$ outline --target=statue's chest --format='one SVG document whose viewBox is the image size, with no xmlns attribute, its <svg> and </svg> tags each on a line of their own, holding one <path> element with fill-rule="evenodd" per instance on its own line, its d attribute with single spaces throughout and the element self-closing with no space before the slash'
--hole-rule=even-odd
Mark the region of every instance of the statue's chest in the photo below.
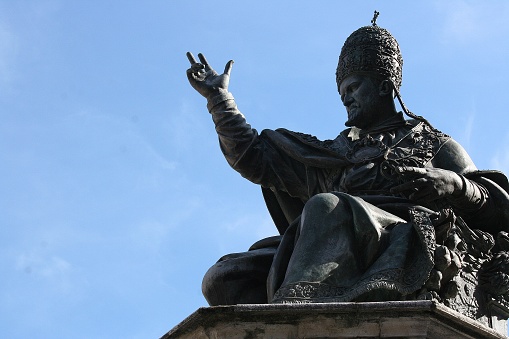
<svg viewBox="0 0 509 339">
<path fill-rule="evenodd" d="M 390 188 L 397 184 L 397 176 L 393 168 L 399 166 L 422 167 L 430 166 L 432 160 L 440 149 L 446 137 L 439 132 L 432 130 L 428 125 L 420 124 L 409 130 L 393 134 L 380 134 L 372 137 L 368 135 L 362 139 L 352 143 L 346 155 L 351 165 L 344 168 L 333 169 L 329 172 L 327 190 L 332 191 L 340 191 L 352 193 L 379 194 L 389 192 Z"/>
</svg>

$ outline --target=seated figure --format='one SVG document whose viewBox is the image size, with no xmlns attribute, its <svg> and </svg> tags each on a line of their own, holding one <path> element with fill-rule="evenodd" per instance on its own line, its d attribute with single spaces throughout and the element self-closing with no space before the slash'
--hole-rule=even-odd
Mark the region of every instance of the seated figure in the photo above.
<svg viewBox="0 0 509 339">
<path fill-rule="evenodd" d="M 463 147 L 450 137 L 434 128 L 427 120 L 410 112 L 405 106 L 399 94 L 403 62 L 398 43 L 389 32 L 374 23 L 352 32 L 342 48 L 336 73 L 338 90 L 347 113 L 346 129 L 334 139 L 322 141 L 312 136 L 283 129 L 256 131 L 245 120 L 228 88 L 233 61 L 228 61 L 223 74 L 216 73 L 201 53 L 198 61 L 188 52 L 191 67 L 187 72 L 191 85 L 208 100 L 208 108 L 216 127 L 222 152 L 233 169 L 252 182 L 261 185 L 265 201 L 281 235 L 255 243 L 248 252 L 225 255 L 207 273 L 203 282 L 203 291 L 210 305 L 249 303 L 289 303 L 434 299 L 474 319 L 489 318 L 493 303 L 505 310 L 508 289 L 509 211 L 508 181 L 500 171 L 479 171 Z M 399 100 L 403 112 L 396 111 L 395 98 Z"/>
</svg>

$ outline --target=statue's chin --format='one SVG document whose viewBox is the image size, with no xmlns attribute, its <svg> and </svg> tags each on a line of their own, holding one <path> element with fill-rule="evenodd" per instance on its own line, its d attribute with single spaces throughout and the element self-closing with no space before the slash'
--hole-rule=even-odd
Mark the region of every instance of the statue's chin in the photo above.
<svg viewBox="0 0 509 339">
<path fill-rule="evenodd" d="M 348 118 L 346 122 L 345 121 L 345 126 L 349 127 L 353 127 L 356 126 L 359 121 L 355 121 L 359 119 L 356 119 L 357 115 L 353 112 L 348 114 Z"/>
<path fill-rule="evenodd" d="M 349 121 L 348 119 L 345 123 L 345 126 L 350 127 L 356 127 L 356 123 L 353 121 L 349 119 Z"/>
</svg>

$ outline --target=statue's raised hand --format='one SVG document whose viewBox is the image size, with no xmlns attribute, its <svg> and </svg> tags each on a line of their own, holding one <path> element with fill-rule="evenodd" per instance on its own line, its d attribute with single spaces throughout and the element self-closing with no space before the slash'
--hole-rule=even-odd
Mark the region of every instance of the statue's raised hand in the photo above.
<svg viewBox="0 0 509 339">
<path fill-rule="evenodd" d="M 210 98 L 222 92 L 227 92 L 228 88 L 231 69 L 234 62 L 232 59 L 227 63 L 223 74 L 218 74 L 215 70 L 211 68 L 205 57 L 201 53 L 197 54 L 201 62 L 197 62 L 192 53 L 187 52 L 187 56 L 192 66 L 187 71 L 188 79 L 193 88 L 206 98 Z"/>
</svg>

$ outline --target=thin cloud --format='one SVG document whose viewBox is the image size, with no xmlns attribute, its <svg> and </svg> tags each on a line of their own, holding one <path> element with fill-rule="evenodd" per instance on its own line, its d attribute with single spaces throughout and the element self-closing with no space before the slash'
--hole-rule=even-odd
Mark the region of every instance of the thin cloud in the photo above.
<svg viewBox="0 0 509 339">
<path fill-rule="evenodd" d="M 102 114 L 89 109 L 83 109 L 75 112 L 62 121 L 65 124 L 78 129 L 78 131 L 87 131 L 97 133 L 104 136 L 101 138 L 97 137 L 98 142 L 107 143 L 105 146 L 115 147 L 120 146 L 121 151 L 127 148 L 134 150 L 138 156 L 144 156 L 143 163 L 146 165 L 152 163 L 155 167 L 167 170 L 173 170 L 177 168 L 178 162 L 168 159 L 154 148 L 152 144 L 137 130 L 130 119 L 115 116 L 111 114 Z M 87 134 L 82 137 L 89 138 Z M 55 127 L 62 128 L 60 125 Z"/>
<path fill-rule="evenodd" d="M 202 140 L 209 135 L 215 134 L 213 124 L 206 108 L 205 102 L 207 101 L 203 100 L 203 105 L 201 106 L 196 105 L 196 99 L 192 102 L 185 100 L 183 100 L 177 110 L 170 112 L 169 122 L 164 126 L 170 135 L 174 150 L 178 153 L 186 153 L 198 147 L 203 147 Z"/>
<path fill-rule="evenodd" d="M 143 221 L 134 228 L 130 233 L 131 242 L 141 247 L 146 250 L 149 250 L 154 252 L 160 249 L 160 246 L 164 244 L 172 228 L 168 224 L 157 221 Z"/>
<path fill-rule="evenodd" d="M 58 256 L 49 254 L 39 250 L 34 250 L 30 252 L 21 253 L 16 260 L 16 269 L 30 275 L 34 276 L 39 280 L 43 281 L 61 293 L 68 293 L 72 290 L 71 277 L 72 266 L 70 262 Z"/>
<path fill-rule="evenodd" d="M 475 130 L 474 126 L 476 113 L 474 108 L 468 115 L 466 120 L 464 124 L 462 136 L 460 142 L 463 147 L 467 150 L 471 149 L 470 148 L 472 138 L 474 130 Z"/>
<path fill-rule="evenodd" d="M 509 150 L 505 149 L 504 150 L 500 150 L 492 157 L 491 162 L 491 168 L 498 170 L 499 170 L 505 173 L 509 173 Z M 508 139 L 507 137 L 506 140 Z"/>
<path fill-rule="evenodd" d="M 47 28 L 56 21 L 56 17 L 61 7 L 61 1 L 29 1 L 27 2 L 14 2 L 2 7 L 2 13 L 0 13 L 0 85 L 5 85 L 10 83 L 15 79 L 24 77 L 30 79 L 31 74 L 26 72 L 23 68 L 18 66 L 23 64 L 27 59 L 36 58 L 39 52 L 47 47 L 44 45 L 50 41 L 48 39 L 52 32 Z"/>
<path fill-rule="evenodd" d="M 15 67 L 14 63 L 18 52 L 18 39 L 13 32 L 8 29 L 4 24 L 0 22 L 0 83 L 9 83 L 12 79 L 14 72 Z"/>
<path fill-rule="evenodd" d="M 268 213 L 249 213 L 234 216 L 230 215 L 231 219 L 220 225 L 220 238 L 216 239 L 220 252 L 224 254 L 239 251 L 247 251 L 252 244 L 261 239 L 272 236 L 277 235 L 278 231 Z"/>
<path fill-rule="evenodd" d="M 268 214 L 266 217 L 262 218 L 259 222 L 257 227 L 253 233 L 258 237 L 261 239 L 267 237 L 278 235 L 278 232 L 273 220 L 272 219 Z"/>
<path fill-rule="evenodd" d="M 435 4 L 437 11 L 444 14 L 444 18 L 442 30 L 442 39 L 444 44 L 457 43 L 466 44 L 483 39 L 490 39 L 499 38 L 503 34 L 500 28 L 506 27 L 505 15 L 501 15 L 493 16 L 495 6 L 497 13 L 505 13 L 509 12 L 509 3 L 503 2 L 493 3 L 465 1 L 466 0 L 456 0 L 454 1 L 436 1 Z"/>
</svg>

